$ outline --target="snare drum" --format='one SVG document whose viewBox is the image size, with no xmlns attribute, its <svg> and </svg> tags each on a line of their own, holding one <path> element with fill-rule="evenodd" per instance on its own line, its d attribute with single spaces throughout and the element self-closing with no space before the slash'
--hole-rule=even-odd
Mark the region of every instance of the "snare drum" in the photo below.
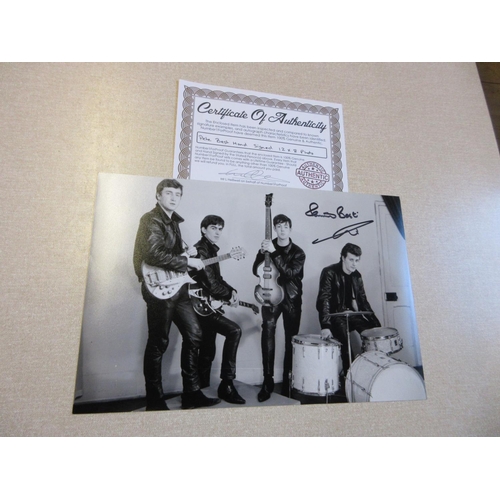
<svg viewBox="0 0 500 500">
<path fill-rule="evenodd" d="M 324 396 L 334 393 L 339 390 L 339 375 L 341 368 L 340 348 L 341 344 L 333 339 L 324 340 L 318 335 L 297 335 L 292 338 L 293 352 L 292 387 L 301 393 L 307 395 Z"/>
<path fill-rule="evenodd" d="M 380 351 L 388 355 L 398 352 L 403 348 L 403 342 L 397 330 L 394 328 L 379 327 L 366 330 L 361 333 L 362 343 L 362 352 L 375 351 Z"/>
<path fill-rule="evenodd" d="M 355 359 L 347 375 L 346 382 L 346 395 L 349 402 L 368 402 L 389 401 L 422 400 L 426 399 L 426 394 L 424 382 L 420 374 L 413 368 L 401 361 L 393 359 L 379 351 L 370 351 L 362 354 Z"/>
</svg>

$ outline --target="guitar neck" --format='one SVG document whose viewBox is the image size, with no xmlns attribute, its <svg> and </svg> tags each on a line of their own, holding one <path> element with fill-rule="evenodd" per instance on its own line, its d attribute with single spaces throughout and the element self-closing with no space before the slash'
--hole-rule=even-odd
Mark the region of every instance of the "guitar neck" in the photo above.
<svg viewBox="0 0 500 500">
<path fill-rule="evenodd" d="M 253 308 L 255 307 L 254 304 L 248 303 L 249 302 L 239 301 L 239 305 L 245 307 L 249 308 Z"/>
<path fill-rule="evenodd" d="M 205 266 L 206 265 L 211 265 L 231 258 L 231 254 L 230 253 L 226 253 L 218 256 L 206 259 L 201 259 Z"/>
<path fill-rule="evenodd" d="M 265 238 L 269 240 L 270 240 L 272 236 L 271 219 L 271 207 L 266 207 L 266 211 Z"/>
<path fill-rule="evenodd" d="M 266 210 L 265 231 L 265 238 L 266 240 L 270 240 L 272 239 L 271 218 L 271 207 L 266 206 Z M 266 267 L 269 267 L 270 263 L 270 255 L 269 251 L 265 251 L 265 261 Z"/>
</svg>

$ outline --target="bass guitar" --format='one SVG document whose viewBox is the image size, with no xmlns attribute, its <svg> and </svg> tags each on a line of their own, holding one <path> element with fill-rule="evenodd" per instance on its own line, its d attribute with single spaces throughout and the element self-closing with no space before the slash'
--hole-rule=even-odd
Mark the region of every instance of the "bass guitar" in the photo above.
<svg viewBox="0 0 500 500">
<path fill-rule="evenodd" d="M 175 295 L 184 284 L 189 283 L 195 283 L 188 272 L 180 273 L 149 265 L 142 261 L 142 274 L 147 290 L 155 297 L 162 300 L 170 298 Z M 201 259 L 205 266 L 211 265 L 231 258 L 236 260 L 240 260 L 246 256 L 246 251 L 240 247 L 235 247 L 228 253 L 205 259 Z"/>
<path fill-rule="evenodd" d="M 270 256 L 270 252 L 266 250 L 264 260 L 257 268 L 257 274 L 260 280 L 259 284 L 255 288 L 254 295 L 257 301 L 264 306 L 274 306 L 280 304 L 284 297 L 284 293 L 283 289 L 278 283 L 279 272 L 272 260 Z M 265 240 L 271 240 L 272 236 L 271 211 L 272 199 L 273 193 L 266 195 L 265 205 L 266 209 L 265 226 Z"/>
<path fill-rule="evenodd" d="M 205 290 L 200 287 L 191 287 L 189 292 L 195 312 L 201 316 L 209 316 L 217 312 L 222 314 L 224 313 L 223 306 L 225 305 L 229 305 L 229 302 L 220 301 L 212 298 Z M 238 305 L 244 307 L 251 308 L 255 315 L 260 311 L 256 305 L 242 301 L 238 301 Z"/>
</svg>

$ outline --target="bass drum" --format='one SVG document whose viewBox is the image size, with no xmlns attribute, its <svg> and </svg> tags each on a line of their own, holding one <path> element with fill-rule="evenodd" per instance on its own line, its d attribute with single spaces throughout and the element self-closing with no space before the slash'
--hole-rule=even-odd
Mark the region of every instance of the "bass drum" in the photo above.
<svg viewBox="0 0 500 500">
<path fill-rule="evenodd" d="M 370 402 L 389 401 L 426 400 L 425 384 L 420 374 L 406 363 L 392 358 L 379 351 L 371 351 L 362 354 L 355 359 L 346 377 L 346 395 L 349 402 Z"/>
<path fill-rule="evenodd" d="M 293 349 L 292 388 L 305 395 L 320 396 L 324 396 L 334 393 L 339 390 L 339 373 L 341 368 L 340 347 L 340 343 L 333 339 L 324 340 L 318 335 L 297 335 L 292 338 Z"/>
<path fill-rule="evenodd" d="M 403 342 L 398 332 L 395 328 L 381 327 L 374 328 L 363 331 L 360 335 L 362 340 L 362 348 L 363 352 L 372 351 L 380 351 L 388 355 L 398 352 L 403 349 Z"/>
</svg>

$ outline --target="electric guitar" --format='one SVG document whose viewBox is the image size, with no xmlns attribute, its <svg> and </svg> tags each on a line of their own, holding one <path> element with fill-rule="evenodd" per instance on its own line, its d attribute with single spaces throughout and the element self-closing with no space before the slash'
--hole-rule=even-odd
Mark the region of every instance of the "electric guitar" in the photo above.
<svg viewBox="0 0 500 500">
<path fill-rule="evenodd" d="M 283 289 L 278 283 L 279 272 L 272 260 L 270 256 L 270 252 L 266 250 L 264 261 L 260 263 L 257 269 L 257 273 L 260 280 L 259 284 L 255 288 L 254 295 L 257 301 L 264 306 L 271 306 L 278 305 L 284 299 L 284 293 Z M 266 195 L 265 205 L 266 209 L 265 228 L 265 239 L 270 241 L 272 237 L 271 222 L 271 211 L 272 199 L 273 193 Z"/>
<path fill-rule="evenodd" d="M 142 261 L 142 275 L 147 289 L 153 296 L 159 299 L 168 299 L 175 295 L 184 284 L 189 283 L 196 283 L 187 272 L 176 272 L 149 265 Z M 228 253 L 206 259 L 201 259 L 205 266 L 211 265 L 231 258 L 236 260 L 240 260 L 246 256 L 246 251 L 240 247 L 235 247 Z"/>
<path fill-rule="evenodd" d="M 209 316 L 217 312 L 224 314 L 223 306 L 229 304 L 229 302 L 220 301 L 212 298 L 205 290 L 200 287 L 190 287 L 189 293 L 191 297 L 194 310 L 199 316 Z M 255 315 L 260 311 L 256 305 L 242 301 L 238 301 L 238 305 L 244 307 L 251 308 Z"/>
</svg>

